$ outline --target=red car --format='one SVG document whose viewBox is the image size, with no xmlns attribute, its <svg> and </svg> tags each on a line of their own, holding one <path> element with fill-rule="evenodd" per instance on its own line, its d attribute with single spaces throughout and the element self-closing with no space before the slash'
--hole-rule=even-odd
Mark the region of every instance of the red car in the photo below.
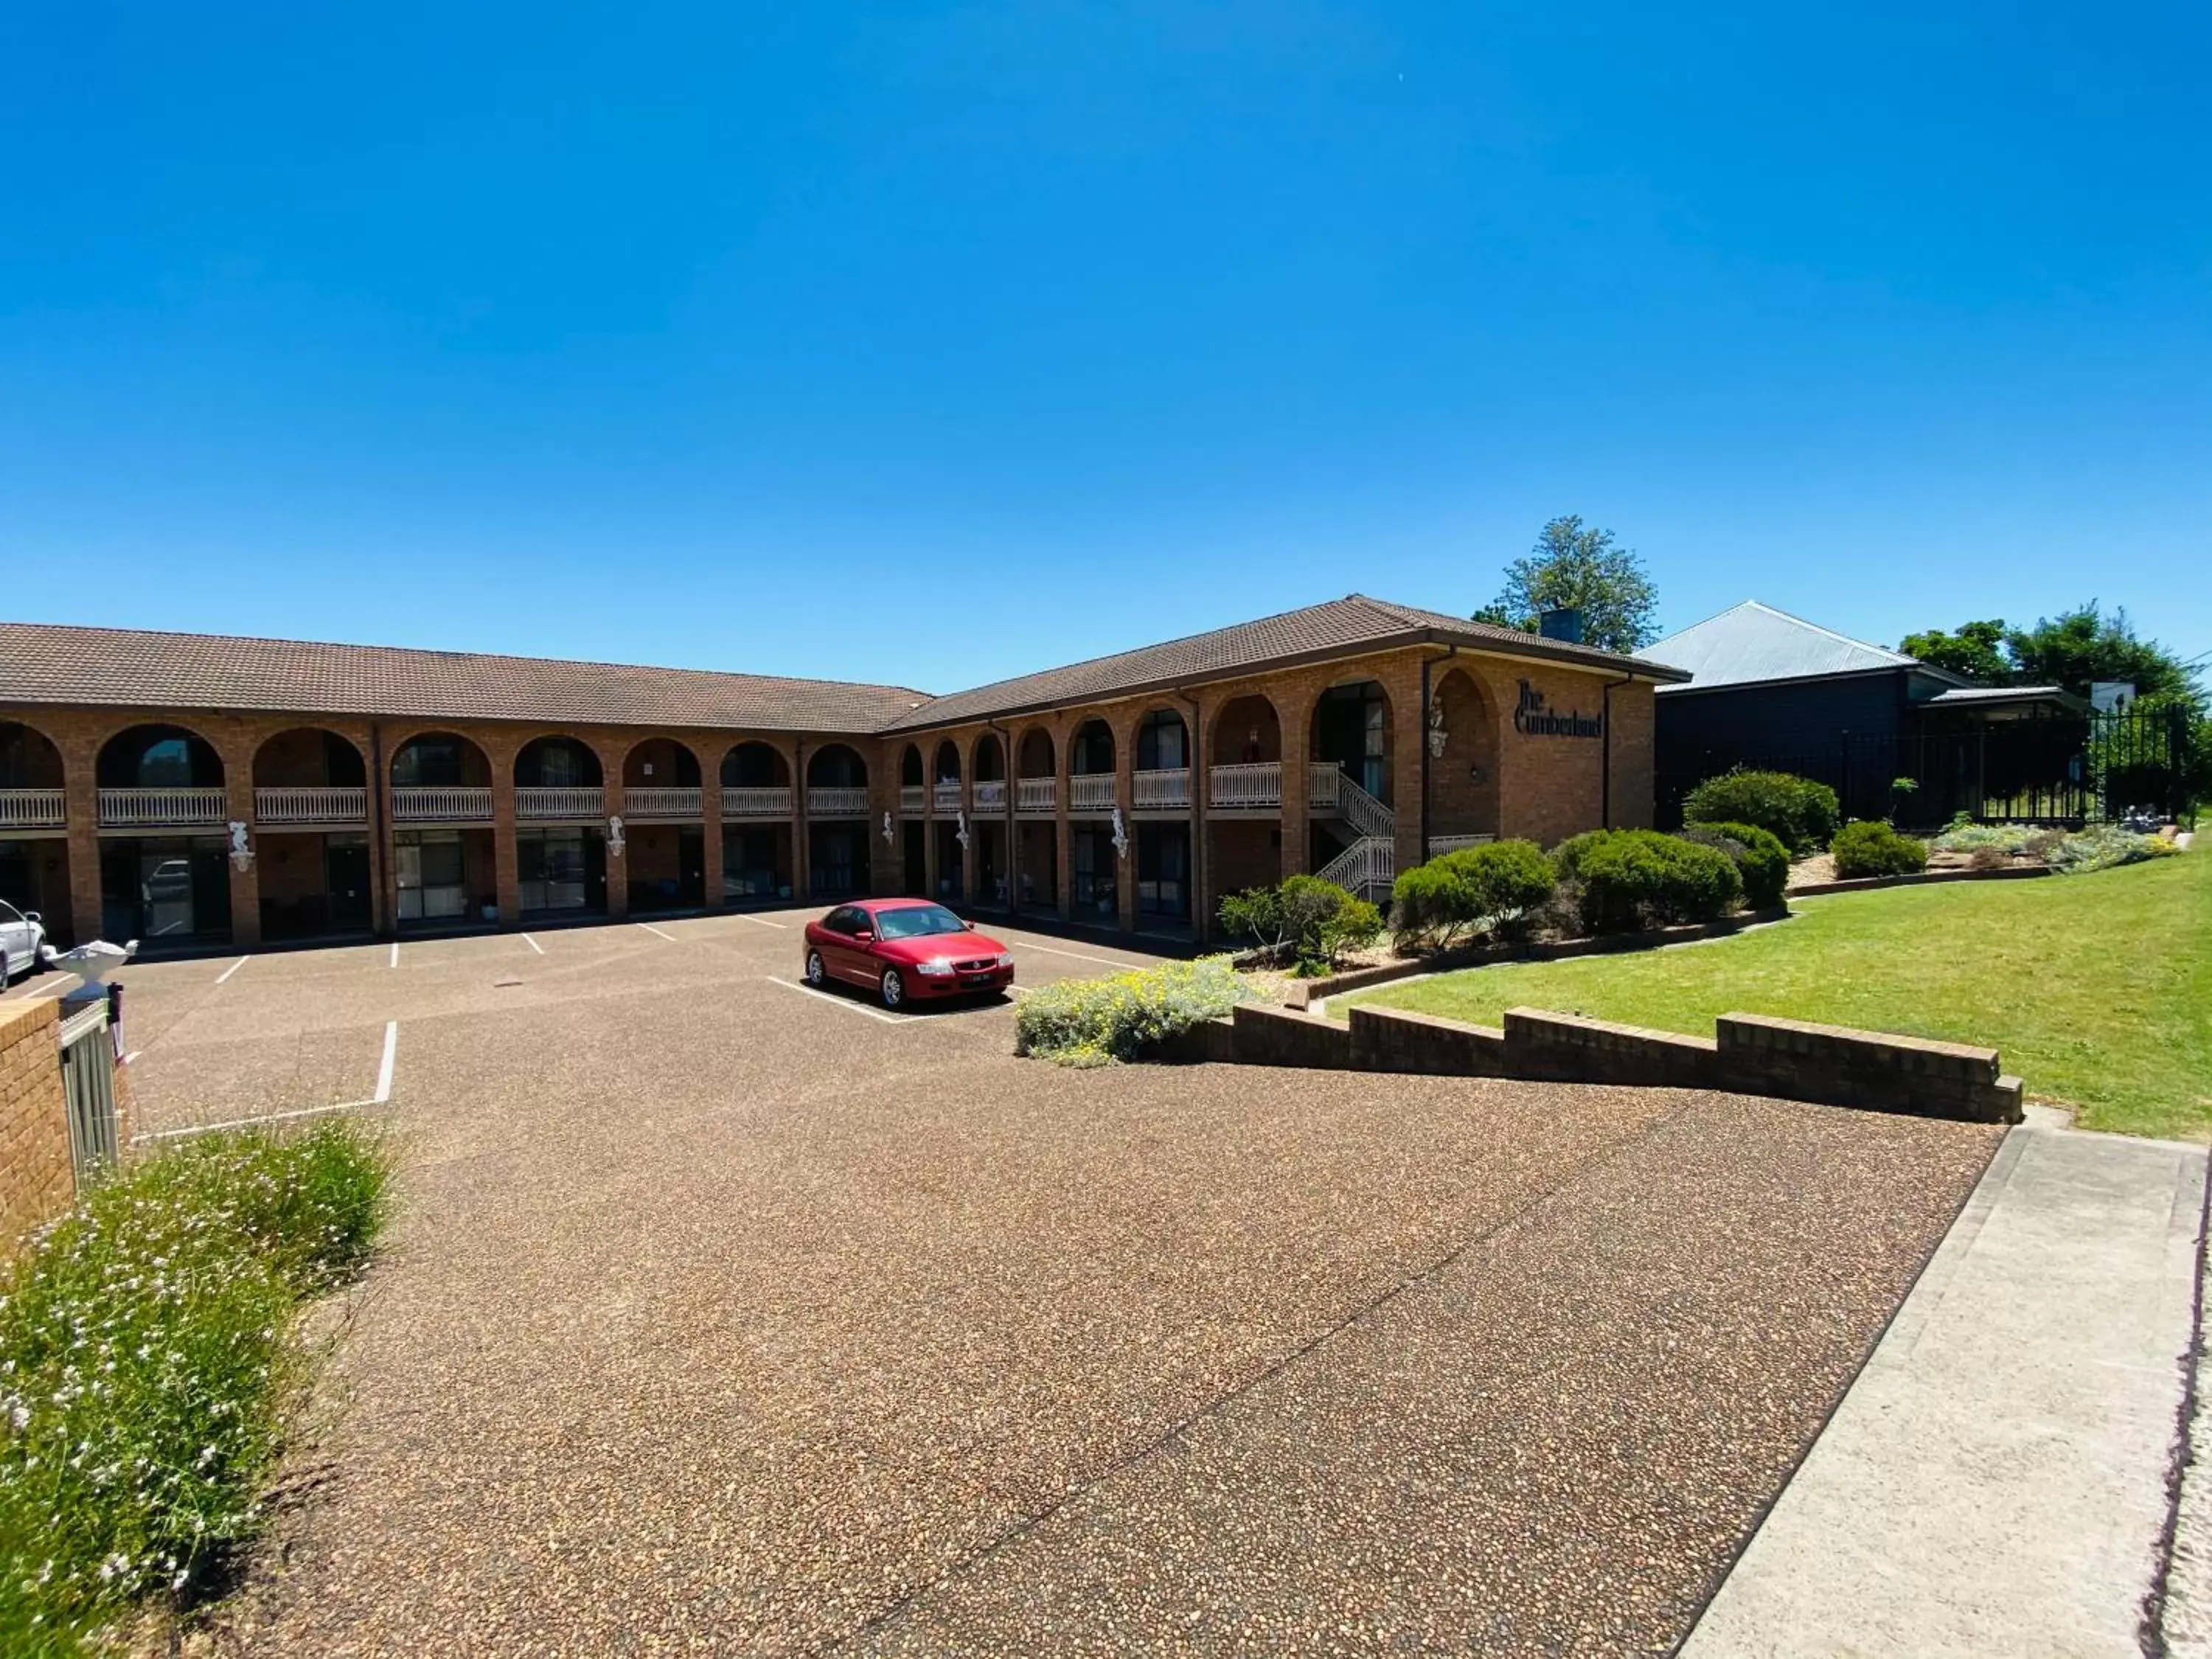
<svg viewBox="0 0 2212 1659">
<path fill-rule="evenodd" d="M 921 898 L 864 899 L 836 908 L 806 927 L 804 973 L 806 984 L 822 989 L 838 981 L 873 989 L 885 1008 L 898 1009 L 912 1000 L 1003 990 L 1015 978 L 1012 956 L 1005 944 L 979 933 L 942 905 Z"/>
</svg>

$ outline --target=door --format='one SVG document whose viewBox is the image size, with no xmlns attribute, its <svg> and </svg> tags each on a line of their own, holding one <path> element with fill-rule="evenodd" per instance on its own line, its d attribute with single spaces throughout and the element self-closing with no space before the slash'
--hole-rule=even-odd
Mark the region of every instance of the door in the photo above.
<svg viewBox="0 0 2212 1659">
<path fill-rule="evenodd" d="M 854 935 L 860 923 L 860 913 L 851 907 L 840 907 L 827 914 L 822 924 L 824 934 L 817 946 L 822 955 L 830 977 L 850 981 L 857 978 L 861 946 Z"/>
<path fill-rule="evenodd" d="M 189 935 L 194 931 L 192 868 L 187 857 L 149 852 L 140 856 L 140 881 L 145 933 L 151 939 Z"/>
<path fill-rule="evenodd" d="M 365 843 L 333 842 L 326 845 L 326 877 L 330 925 L 333 931 L 368 931 L 372 927 L 369 848 Z"/>
</svg>

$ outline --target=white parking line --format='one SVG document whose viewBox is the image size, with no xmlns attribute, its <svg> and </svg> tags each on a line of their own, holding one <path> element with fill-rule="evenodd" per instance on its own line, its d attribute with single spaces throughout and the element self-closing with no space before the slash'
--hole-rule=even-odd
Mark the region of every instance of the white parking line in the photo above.
<svg viewBox="0 0 2212 1659">
<path fill-rule="evenodd" d="M 1105 958 L 1030 944 L 1025 941 L 1012 941 L 1012 948 L 1032 950 L 1057 956 L 1125 969 L 1132 969 L 1147 965 L 1139 962 Z"/>
<path fill-rule="evenodd" d="M 391 968 L 396 969 L 398 965 L 399 951 L 399 942 L 395 939 L 391 945 L 389 964 Z"/>
<path fill-rule="evenodd" d="M 535 952 L 542 956 L 545 953 L 532 935 L 526 933 L 521 935 L 523 941 Z"/>
<path fill-rule="evenodd" d="M 882 1022 L 899 1025 L 912 1023 L 908 1017 L 892 1015 L 799 983 L 769 975 L 765 976 L 769 982 Z"/>
<path fill-rule="evenodd" d="M 679 942 L 675 936 L 649 924 L 641 922 L 635 924 L 646 931 L 670 942 Z"/>
<path fill-rule="evenodd" d="M 398 1021 L 387 1021 L 375 1091 L 369 1098 L 277 1113 L 262 1115 L 133 1136 L 133 1145 L 192 1136 L 343 1112 L 364 1107 L 386 1105 L 389 1103 L 395 1061 Z"/>
<path fill-rule="evenodd" d="M 787 924 L 743 913 L 736 913 L 738 919 L 766 927 L 781 930 L 786 927 Z"/>
<path fill-rule="evenodd" d="M 225 982 L 251 959 L 250 957 L 242 957 L 234 963 L 213 982 L 218 986 Z"/>
</svg>

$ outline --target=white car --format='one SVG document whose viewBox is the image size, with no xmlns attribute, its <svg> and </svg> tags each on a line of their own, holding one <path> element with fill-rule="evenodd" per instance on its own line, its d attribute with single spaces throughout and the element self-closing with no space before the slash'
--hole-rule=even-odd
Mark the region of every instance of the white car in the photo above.
<svg viewBox="0 0 2212 1659">
<path fill-rule="evenodd" d="M 40 971 L 46 934 L 37 912 L 24 913 L 0 900 L 0 988 L 16 975 Z"/>
</svg>

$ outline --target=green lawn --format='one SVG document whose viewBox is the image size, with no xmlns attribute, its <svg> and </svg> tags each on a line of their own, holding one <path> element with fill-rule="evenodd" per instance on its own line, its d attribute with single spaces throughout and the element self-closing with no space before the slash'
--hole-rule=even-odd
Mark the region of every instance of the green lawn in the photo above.
<svg viewBox="0 0 2212 1659">
<path fill-rule="evenodd" d="M 2081 1127 L 2163 1137 L 2212 1139 L 2212 856 L 2198 853 L 2094 873 L 2038 880 L 1903 887 L 1798 901 L 1791 921 L 1728 939 L 1658 951 L 1477 969 L 1330 1000 L 1329 1013 L 1340 1019 L 1348 1003 L 1373 1001 L 1495 1026 L 1507 1007 L 1528 1006 L 1707 1036 L 1717 1014 L 1735 1010 L 1996 1046 L 2033 1097 L 2077 1106 Z"/>
</svg>

